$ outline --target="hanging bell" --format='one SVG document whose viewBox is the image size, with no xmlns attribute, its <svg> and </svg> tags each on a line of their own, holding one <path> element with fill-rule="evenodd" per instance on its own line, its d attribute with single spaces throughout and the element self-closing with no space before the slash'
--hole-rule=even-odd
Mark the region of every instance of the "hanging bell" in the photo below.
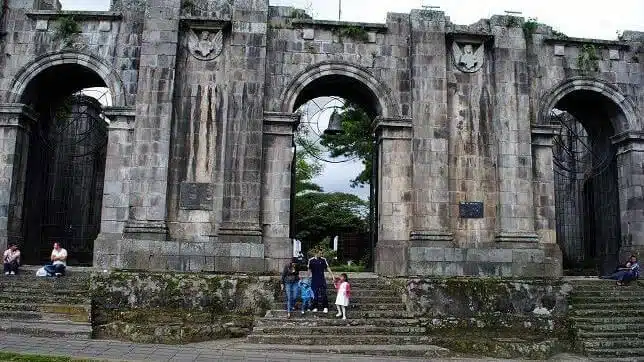
<svg viewBox="0 0 644 362">
<path fill-rule="evenodd" d="M 324 134 L 329 135 L 335 135 L 339 134 L 343 132 L 342 125 L 342 117 L 335 109 L 330 117 L 327 129 L 324 132 Z"/>
</svg>

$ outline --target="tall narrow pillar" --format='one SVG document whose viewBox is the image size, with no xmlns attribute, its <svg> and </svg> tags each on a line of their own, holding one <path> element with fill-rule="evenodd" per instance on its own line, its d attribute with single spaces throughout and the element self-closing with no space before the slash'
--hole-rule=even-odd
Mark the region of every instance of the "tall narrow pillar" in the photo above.
<svg viewBox="0 0 644 362">
<path fill-rule="evenodd" d="M 110 121 L 108 128 L 108 139 L 106 153 L 105 175 L 101 216 L 101 230 L 94 244 L 94 255 L 93 266 L 101 268 L 119 267 L 122 259 L 129 250 L 124 250 L 122 242 L 123 234 L 129 215 L 130 175 L 132 160 L 132 143 L 135 115 L 134 107 L 109 107 L 103 112 Z"/>
<path fill-rule="evenodd" d="M 529 90 L 526 46 L 522 26 L 509 26 L 511 19 L 507 16 L 494 16 L 491 20 L 494 37 L 493 59 L 495 63 L 494 82 L 496 89 L 494 105 L 494 130 L 498 143 L 497 171 L 499 196 L 497 212 L 497 230 L 496 241 L 504 242 L 537 243 L 538 238 L 535 232 L 533 205 L 532 173 L 531 136 L 529 106 Z"/>
<path fill-rule="evenodd" d="M 375 124 L 378 157 L 377 176 L 377 213 L 378 237 L 375 256 L 375 272 L 382 275 L 395 276 L 408 275 L 409 255 L 409 238 L 411 227 L 412 199 L 412 158 L 411 154 L 412 146 L 412 122 L 408 119 L 377 119 Z"/>
<path fill-rule="evenodd" d="M 554 172 L 553 155 L 553 139 L 561 127 L 553 125 L 532 125 L 532 157 L 533 171 L 532 178 L 534 194 L 533 194 L 535 226 L 535 230 L 539 238 L 540 243 L 545 244 L 552 244 L 556 243 L 556 225 L 555 202 Z"/>
<path fill-rule="evenodd" d="M 130 203 L 129 219 L 125 229 L 126 238 L 144 240 L 166 240 L 168 236 L 166 222 L 166 207 L 171 125 L 173 110 L 173 97 L 181 0 L 149 0 L 148 5 L 151 10 L 146 14 L 142 36 L 135 123 L 132 156 Z M 143 253 L 150 253 L 145 245 L 141 245 L 139 249 L 145 249 Z"/>
<path fill-rule="evenodd" d="M 0 104 L 0 148 L 3 154 L 0 160 L 0 172 L 3 176 L 0 180 L 0 250 L 5 250 L 8 242 L 21 242 L 23 237 L 22 233 L 24 208 L 23 203 L 26 178 L 26 166 L 28 158 L 29 140 L 29 135 L 32 123 L 38 118 L 31 108 L 23 104 L 12 103 L 10 104 Z"/>
<path fill-rule="evenodd" d="M 294 132 L 299 122 L 299 116 L 291 113 L 283 113 L 265 112 L 263 132 L 262 209 L 263 252 L 266 262 L 266 271 L 279 272 L 292 256 L 292 243 L 290 237 L 290 213 L 293 206 L 291 202 L 292 182 L 292 168 L 294 160 L 294 151 L 293 142 Z"/>
<path fill-rule="evenodd" d="M 644 210 L 644 131 L 631 131 L 614 136 L 613 141 L 617 148 L 618 187 L 619 197 L 620 221 L 622 241 L 619 253 L 621 261 L 631 253 L 637 253 L 641 259 L 644 252 Z"/>
</svg>

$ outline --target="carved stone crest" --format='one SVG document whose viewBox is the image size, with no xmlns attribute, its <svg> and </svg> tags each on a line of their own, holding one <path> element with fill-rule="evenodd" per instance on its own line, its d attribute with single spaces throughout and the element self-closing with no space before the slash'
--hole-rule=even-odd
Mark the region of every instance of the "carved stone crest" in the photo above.
<svg viewBox="0 0 644 362">
<path fill-rule="evenodd" d="M 212 60 L 219 56 L 223 48 L 223 33 L 222 29 L 191 29 L 188 30 L 188 48 L 191 54 L 197 59 L 207 61 Z"/>
<path fill-rule="evenodd" d="M 484 60 L 484 44 L 473 44 L 469 43 L 463 44 L 458 44 L 455 40 L 452 44 L 452 52 L 455 66 L 463 72 L 470 73 L 476 72 L 482 67 Z"/>
</svg>

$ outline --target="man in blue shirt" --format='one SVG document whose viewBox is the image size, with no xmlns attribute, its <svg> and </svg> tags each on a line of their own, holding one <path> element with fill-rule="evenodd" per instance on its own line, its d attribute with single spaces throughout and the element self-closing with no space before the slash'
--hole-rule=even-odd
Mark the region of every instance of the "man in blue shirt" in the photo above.
<svg viewBox="0 0 644 362">
<path fill-rule="evenodd" d="M 323 313 L 328 313 L 328 309 L 327 286 L 325 276 L 324 274 L 327 269 L 330 272 L 333 278 L 333 274 L 326 259 L 322 257 L 320 252 L 316 250 L 315 256 L 309 259 L 308 264 L 309 275 L 311 279 L 311 285 L 314 295 L 313 307 L 314 306 L 313 312 L 316 312 L 323 307 Z"/>
</svg>

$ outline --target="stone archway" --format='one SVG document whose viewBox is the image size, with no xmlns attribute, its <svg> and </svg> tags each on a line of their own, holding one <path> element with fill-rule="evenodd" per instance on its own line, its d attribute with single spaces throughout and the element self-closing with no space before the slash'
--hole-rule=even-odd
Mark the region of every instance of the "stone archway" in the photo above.
<svg viewBox="0 0 644 362">
<path fill-rule="evenodd" d="M 616 88 L 599 80 L 583 77 L 577 77 L 560 83 L 544 99 L 539 114 L 539 124 L 551 124 L 557 127 L 553 148 L 553 161 L 557 242 L 563 251 L 564 267 L 571 273 L 606 273 L 613 269 L 620 259 L 620 251 L 623 247 L 623 232 L 628 230 L 628 223 L 622 211 L 628 208 L 627 185 L 631 170 L 618 166 L 624 156 L 615 141 L 622 134 L 642 129 L 633 103 Z"/>
<path fill-rule="evenodd" d="M 25 263 L 40 263 L 46 259 L 53 241 L 61 242 L 70 254 L 68 260 L 71 265 L 91 265 L 93 258 L 93 243 L 101 228 L 102 207 L 108 140 L 108 123 L 103 114 L 104 109 L 96 99 L 79 94 L 81 90 L 94 87 L 104 87 L 109 89 L 112 106 L 123 108 L 127 105 L 126 92 L 121 79 L 113 69 L 103 61 L 91 55 L 77 52 L 57 52 L 41 56 L 22 68 L 13 81 L 8 100 L 14 104 L 23 104 L 34 110 L 36 115 L 24 135 L 16 135 L 23 138 L 20 154 L 22 170 L 14 170 L 15 183 L 20 187 L 12 187 L 12 199 L 24 199 L 17 206 L 9 222 L 14 226 L 12 231 L 21 242 L 25 250 Z"/>
<path fill-rule="evenodd" d="M 23 103 L 25 95 L 30 84 L 43 72 L 49 69 L 63 65 L 69 65 L 78 66 L 89 70 L 102 79 L 105 86 L 110 89 L 112 100 L 112 105 L 116 107 L 123 107 L 127 106 L 126 90 L 120 77 L 110 65 L 93 55 L 76 51 L 63 51 L 42 55 L 20 69 L 11 84 L 7 102 L 10 103 Z"/>
</svg>

